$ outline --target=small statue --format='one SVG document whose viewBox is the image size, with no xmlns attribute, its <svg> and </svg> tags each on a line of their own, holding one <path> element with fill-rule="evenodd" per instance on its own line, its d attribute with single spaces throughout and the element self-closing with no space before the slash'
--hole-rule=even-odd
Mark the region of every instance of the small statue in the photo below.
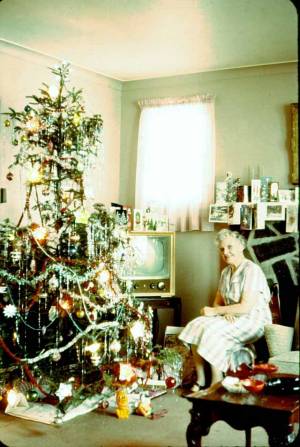
<svg viewBox="0 0 300 447">
<path fill-rule="evenodd" d="M 128 398 L 126 390 L 123 388 L 121 388 L 116 391 L 116 405 L 117 403 L 116 413 L 117 417 L 121 419 L 128 419 L 130 412 L 129 406 L 128 403 Z"/>
</svg>

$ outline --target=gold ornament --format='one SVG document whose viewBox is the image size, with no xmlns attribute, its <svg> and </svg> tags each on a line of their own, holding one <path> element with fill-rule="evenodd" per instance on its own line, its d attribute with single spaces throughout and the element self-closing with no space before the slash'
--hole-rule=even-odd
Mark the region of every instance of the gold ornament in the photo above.
<svg viewBox="0 0 300 447">
<path fill-rule="evenodd" d="M 66 147 L 71 147 L 73 143 L 71 139 L 69 139 L 65 140 L 65 143 L 64 143 Z"/>
<path fill-rule="evenodd" d="M 4 122 L 5 127 L 10 127 L 11 123 L 9 119 L 6 119 Z"/>
<path fill-rule="evenodd" d="M 84 317 L 85 315 L 85 313 L 83 309 L 79 309 L 76 311 L 76 314 L 77 318 L 81 318 L 80 319 Z"/>
</svg>

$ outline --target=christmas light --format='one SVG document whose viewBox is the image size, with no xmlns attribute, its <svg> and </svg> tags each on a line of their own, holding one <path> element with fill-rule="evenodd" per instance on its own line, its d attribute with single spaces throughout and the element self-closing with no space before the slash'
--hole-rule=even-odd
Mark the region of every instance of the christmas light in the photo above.
<svg viewBox="0 0 300 447">
<path fill-rule="evenodd" d="M 99 273 L 98 278 L 98 279 L 101 285 L 102 284 L 106 284 L 104 283 L 108 282 L 109 278 L 110 278 L 110 274 L 108 270 L 103 270 L 103 271 Z"/>
<path fill-rule="evenodd" d="M 48 234 L 48 230 L 46 228 L 42 227 L 38 227 L 33 230 L 32 229 L 32 234 L 35 239 L 39 241 L 42 241 L 46 239 Z"/>
<path fill-rule="evenodd" d="M 142 321 L 137 321 L 133 323 L 130 329 L 130 332 L 135 341 L 139 339 L 144 337 L 145 329 L 144 325 Z"/>
<path fill-rule="evenodd" d="M 40 184 L 42 180 L 42 178 L 41 173 L 39 169 L 35 167 L 33 167 L 27 171 L 27 182 L 31 184 Z"/>
</svg>

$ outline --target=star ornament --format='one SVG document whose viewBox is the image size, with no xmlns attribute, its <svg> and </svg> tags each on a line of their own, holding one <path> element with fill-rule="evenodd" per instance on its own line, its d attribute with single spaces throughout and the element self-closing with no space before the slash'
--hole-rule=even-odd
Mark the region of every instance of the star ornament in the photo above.
<svg viewBox="0 0 300 447">
<path fill-rule="evenodd" d="M 17 310 L 16 306 L 12 304 L 9 304 L 5 306 L 3 312 L 5 317 L 8 318 L 12 318 L 17 315 Z"/>
</svg>

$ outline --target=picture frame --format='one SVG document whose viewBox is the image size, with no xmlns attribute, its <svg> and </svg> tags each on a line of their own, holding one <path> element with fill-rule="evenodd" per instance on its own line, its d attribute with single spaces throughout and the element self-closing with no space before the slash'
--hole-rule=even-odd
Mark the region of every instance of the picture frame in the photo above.
<svg viewBox="0 0 300 447">
<path fill-rule="evenodd" d="M 298 208 L 297 204 L 288 204 L 286 207 L 287 211 L 286 216 L 286 232 L 289 233 L 297 232 L 298 228 Z"/>
<path fill-rule="evenodd" d="M 291 113 L 291 144 L 290 142 L 291 150 L 291 184 L 299 184 L 299 159 L 298 136 L 298 103 L 292 103 L 290 107 Z"/>
<path fill-rule="evenodd" d="M 228 205 L 225 205 L 211 204 L 209 208 L 209 222 L 214 223 L 228 223 L 228 214 L 229 210 L 228 209 Z"/>
<path fill-rule="evenodd" d="M 285 220 L 285 207 L 283 204 L 272 202 L 268 203 L 266 203 L 266 211 L 265 220 L 270 221 L 280 221 Z"/>
<path fill-rule="evenodd" d="M 295 189 L 279 189 L 278 192 L 278 201 L 282 203 L 288 203 L 295 202 Z"/>
<path fill-rule="evenodd" d="M 240 211 L 240 220 L 241 218 L 240 228 L 243 230 L 250 230 L 252 229 L 253 221 L 253 210 L 251 205 L 242 204 Z"/>
</svg>

